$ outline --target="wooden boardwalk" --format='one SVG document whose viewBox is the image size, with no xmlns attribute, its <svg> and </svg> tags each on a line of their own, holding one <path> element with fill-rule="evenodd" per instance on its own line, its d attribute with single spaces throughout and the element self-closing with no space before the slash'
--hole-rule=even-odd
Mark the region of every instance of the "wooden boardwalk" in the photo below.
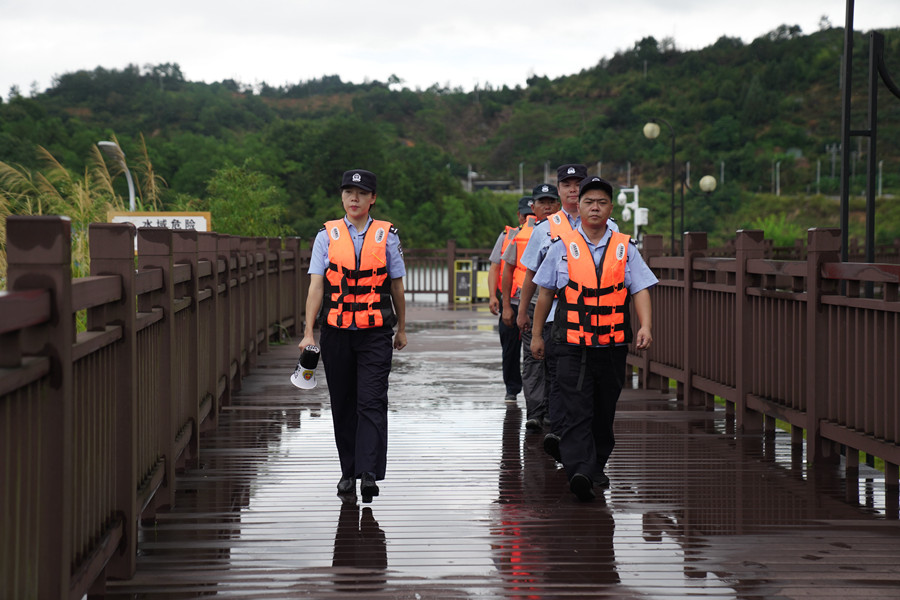
<svg viewBox="0 0 900 600">
<path fill-rule="evenodd" d="M 896 493 L 886 492 L 879 472 L 864 470 L 859 482 L 846 483 L 837 469 L 809 470 L 782 434 L 768 440 L 735 434 L 724 410 L 686 409 L 670 395 L 626 389 L 619 403 L 616 449 L 608 470 L 613 484 L 592 503 L 579 503 L 569 491 L 564 474 L 541 448 L 541 436 L 523 431 L 524 400 L 511 407 L 503 401 L 496 319 L 485 309 L 409 306 L 410 346 L 395 355 L 390 392 L 388 474 L 372 504 L 344 503 L 334 494 L 339 472 L 323 370 L 316 390 L 298 391 L 288 382 L 299 352 L 293 344 L 270 349 L 221 417 L 219 428 L 202 436 L 200 467 L 179 475 L 176 506 L 142 527 L 137 575 L 130 581 L 107 583 L 112 598 L 398 598 L 402 599 L 461 598 L 900 598 L 900 532 Z"/>
</svg>

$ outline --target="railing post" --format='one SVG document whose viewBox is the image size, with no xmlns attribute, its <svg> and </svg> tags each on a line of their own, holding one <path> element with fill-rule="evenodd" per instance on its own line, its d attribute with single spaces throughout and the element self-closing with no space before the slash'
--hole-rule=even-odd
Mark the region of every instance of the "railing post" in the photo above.
<svg viewBox="0 0 900 600">
<path fill-rule="evenodd" d="M 212 397 L 212 402 L 208 418 L 210 430 L 217 427 L 219 414 L 221 409 L 221 400 L 224 389 L 220 391 L 220 383 L 223 375 L 220 358 L 223 353 L 222 347 L 225 343 L 220 327 L 221 322 L 217 247 L 218 241 L 218 234 L 211 232 L 199 232 L 198 237 L 198 260 L 209 263 L 211 272 L 209 278 L 204 281 L 205 286 L 202 291 L 210 293 L 210 297 L 206 300 L 208 325 L 206 336 L 200 343 L 206 345 L 200 352 L 203 360 L 207 361 L 207 381 L 200 383 Z"/>
<path fill-rule="evenodd" d="M 663 392 L 668 392 L 669 388 L 668 379 L 657 374 L 651 372 L 651 360 L 654 353 L 654 346 L 651 345 L 650 349 L 643 351 L 638 368 L 639 372 L 639 380 L 643 389 L 657 389 Z M 643 235 L 641 255 L 648 267 L 653 259 L 664 255 L 663 235 Z M 651 288 L 651 295 L 653 291 Z"/>
<path fill-rule="evenodd" d="M 222 264 L 222 270 L 219 274 L 218 288 L 221 288 L 219 302 L 220 318 L 217 328 L 219 332 L 221 350 L 219 369 L 225 378 L 225 389 L 222 400 L 223 405 L 229 405 L 232 391 L 239 388 L 235 383 L 235 377 L 239 377 L 239 373 L 235 373 L 235 354 L 236 340 L 239 336 L 234 317 L 236 310 L 236 305 L 239 305 L 237 294 L 238 290 L 236 281 L 237 271 L 231 267 L 237 261 L 231 250 L 232 245 L 231 236 L 219 234 L 217 238 L 217 262 Z"/>
<path fill-rule="evenodd" d="M 199 359 L 199 344 L 200 330 L 198 254 L 198 232 L 191 230 L 173 230 L 173 264 L 190 264 L 191 279 L 182 285 L 186 286 L 183 294 L 190 299 L 190 306 L 180 311 L 178 336 L 181 356 L 188 362 L 187 366 L 173 364 L 173 368 L 181 368 L 184 378 L 179 380 L 183 389 L 177 390 L 176 395 L 187 400 L 190 417 L 194 425 L 190 441 L 186 447 L 186 458 L 193 464 L 199 460 L 199 435 L 202 418 L 200 410 Z"/>
<path fill-rule="evenodd" d="M 268 245 L 268 239 L 264 237 L 256 237 L 256 251 L 260 264 L 257 270 L 260 281 L 257 282 L 257 327 L 258 331 L 257 335 L 258 345 L 257 354 L 263 354 L 268 352 L 268 347 L 270 334 L 271 312 L 269 307 L 270 265 Z"/>
<path fill-rule="evenodd" d="M 826 411 L 827 398 L 826 394 L 829 364 L 828 359 L 829 342 L 828 320 L 821 299 L 823 293 L 834 292 L 830 289 L 824 289 L 826 284 L 822 276 L 822 267 L 826 262 L 840 262 L 841 233 L 837 228 L 815 228 L 808 231 L 806 324 L 807 330 L 806 372 L 807 408 L 807 461 L 811 463 L 822 462 L 834 462 L 839 460 L 839 454 L 833 444 L 821 436 L 820 422 Z"/>
<path fill-rule="evenodd" d="M 245 260 L 246 268 L 244 272 L 242 297 L 244 298 L 243 311 L 244 334 L 245 342 L 246 358 L 244 374 L 256 365 L 256 357 L 259 351 L 258 346 L 258 315 L 257 288 L 260 282 L 257 275 L 258 269 L 256 249 L 256 239 L 241 237 L 239 242 L 240 254 Z"/>
<path fill-rule="evenodd" d="M 291 261 L 293 266 L 293 272 L 289 273 L 287 277 L 288 284 L 290 288 L 289 292 L 292 299 L 290 305 L 292 312 L 294 321 L 293 334 L 302 339 L 305 317 L 305 306 L 301 272 L 300 247 L 300 238 L 295 237 L 285 238 L 285 250 L 292 255 Z"/>
<path fill-rule="evenodd" d="M 39 430 L 32 433 L 40 437 L 37 443 L 40 460 L 35 466 L 38 472 L 24 474 L 30 485 L 38 490 L 36 512 L 41 516 L 37 521 L 38 550 L 37 563 L 31 566 L 38 570 L 36 598 L 65 598 L 69 596 L 73 526 L 72 522 L 73 466 L 73 376 L 72 349 L 75 338 L 72 296 L 71 249 L 71 221 L 64 217 L 8 216 L 7 221 L 7 290 L 12 291 L 46 289 L 50 291 L 51 318 L 41 339 L 23 339 L 23 354 L 48 356 L 50 364 L 46 393 L 37 397 L 33 409 Z"/>
<path fill-rule="evenodd" d="M 753 368 L 753 359 L 762 349 L 752 347 L 754 325 L 750 298 L 747 293 L 747 289 L 753 286 L 756 279 L 747 270 L 748 261 L 763 258 L 765 253 L 764 231 L 758 230 L 742 230 L 737 232 L 736 244 L 735 323 L 735 351 L 736 425 L 739 430 L 758 433 L 763 430 L 763 414 L 747 409 L 747 396 L 751 390 L 751 376 Z"/>
<path fill-rule="evenodd" d="M 449 239 L 447 242 L 447 284 L 448 302 L 452 305 L 454 301 L 454 269 L 456 257 L 457 244 L 455 239 Z"/>
<path fill-rule="evenodd" d="M 703 232 L 691 232 L 684 235 L 684 295 L 683 318 L 684 328 L 683 351 L 684 366 L 683 399 L 686 406 L 702 405 L 706 402 L 702 394 L 696 394 L 692 385 L 693 357 L 696 353 L 695 344 L 697 324 L 692 300 L 694 279 L 693 262 L 694 258 L 704 256 L 707 246 L 707 234 Z"/>
<path fill-rule="evenodd" d="M 280 238 L 268 238 L 267 243 L 267 261 L 271 263 L 272 272 L 268 275 L 270 279 L 266 289 L 267 302 L 272 308 L 272 314 L 268 314 L 267 331 L 271 334 L 271 325 L 275 326 L 276 339 L 280 341 L 282 337 L 284 314 L 283 296 L 286 280 L 284 274 L 284 264 L 282 250 L 282 242 Z M 269 295 L 274 294 L 274 299 Z"/>
<path fill-rule="evenodd" d="M 156 383 L 158 396 L 155 400 L 156 409 L 154 413 L 160 424 L 157 449 L 164 459 L 164 496 L 162 489 L 155 494 L 149 510 L 154 511 L 161 507 L 174 505 L 175 495 L 176 432 L 174 428 L 176 404 L 173 397 L 178 392 L 173 389 L 174 369 L 174 353 L 175 334 L 173 269 L 174 265 L 172 229 L 139 228 L 138 233 L 138 270 L 158 269 L 162 271 L 162 290 L 140 297 L 138 309 L 142 312 L 151 312 L 155 308 L 160 308 L 164 315 L 159 324 L 158 355 L 159 366 Z"/>
<path fill-rule="evenodd" d="M 137 504 L 137 486 L 141 476 L 138 472 L 138 437 L 136 321 L 137 315 L 134 254 L 136 231 L 132 224 L 93 223 L 89 230 L 91 264 L 90 269 L 92 276 L 114 275 L 120 278 L 123 298 L 117 303 L 104 305 L 104 320 L 109 324 L 118 324 L 122 329 L 122 338 L 117 342 L 113 357 L 116 376 L 115 444 L 114 453 L 116 475 L 115 492 L 115 508 L 122 513 L 124 539 L 120 551 L 111 558 L 106 574 L 111 578 L 130 579 L 136 571 L 137 542 L 140 508 Z M 91 316 L 89 312 L 88 328 L 92 329 Z"/>
<path fill-rule="evenodd" d="M 247 275 L 246 260 L 240 250 L 240 238 L 236 236 L 229 236 L 227 240 L 232 267 L 229 272 L 230 282 L 230 310 L 229 314 L 232 343 L 230 359 L 233 361 L 232 390 L 241 390 L 246 354 L 246 338 L 245 313 L 247 309 L 246 290 Z"/>
</svg>

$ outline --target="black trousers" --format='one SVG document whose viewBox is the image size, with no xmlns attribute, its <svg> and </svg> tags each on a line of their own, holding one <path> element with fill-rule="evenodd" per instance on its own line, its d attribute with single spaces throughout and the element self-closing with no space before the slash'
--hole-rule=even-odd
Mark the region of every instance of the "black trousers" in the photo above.
<svg viewBox="0 0 900 600">
<path fill-rule="evenodd" d="M 563 414 L 563 425 L 561 430 L 560 451 L 563 464 L 569 478 L 580 472 L 594 480 L 602 473 L 615 445 L 613 426 L 617 402 L 624 384 L 627 353 L 627 346 L 588 348 L 562 343 L 554 344 L 554 353 L 556 357 L 556 380 L 559 387 L 559 398 Z"/>
<path fill-rule="evenodd" d="M 522 390 L 521 359 L 521 335 L 518 326 L 514 323 L 511 327 L 504 324 L 501 316 L 498 327 L 502 353 L 502 374 L 507 394 L 516 395 Z"/>
<path fill-rule="evenodd" d="M 320 339 L 321 354 L 330 396 L 335 438 L 340 460 L 342 476 L 358 476 L 366 472 L 373 473 L 378 481 L 385 477 L 387 445 L 387 403 L 388 379 L 391 369 L 393 329 L 387 327 L 372 329 L 348 330 L 326 326 L 322 327 Z"/>
</svg>

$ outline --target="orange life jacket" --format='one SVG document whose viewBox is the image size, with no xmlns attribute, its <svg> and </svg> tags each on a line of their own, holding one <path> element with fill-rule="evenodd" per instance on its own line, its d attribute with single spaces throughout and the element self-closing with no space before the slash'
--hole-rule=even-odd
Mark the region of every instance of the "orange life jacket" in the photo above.
<svg viewBox="0 0 900 600">
<path fill-rule="evenodd" d="M 527 270 L 522 262 L 522 258 L 525 249 L 532 235 L 535 224 L 534 216 L 528 216 L 525 223 L 520 229 L 513 241 L 516 245 L 516 266 L 513 274 L 513 278 L 511 290 L 511 297 L 515 297 L 516 293 L 522 286 L 524 282 Z"/>
<path fill-rule="evenodd" d="M 501 248 L 500 253 L 501 257 L 505 252 L 510 243 L 514 240 L 515 236 L 510 233 L 514 231 L 518 234 L 518 228 L 509 226 L 505 226 L 505 230 L 503 239 L 501 243 Z M 500 260 L 500 267 L 499 274 L 497 278 L 496 291 L 501 292 L 502 275 L 507 263 L 503 260 Z"/>
<path fill-rule="evenodd" d="M 391 222 L 373 220 L 366 231 L 359 259 L 356 255 L 353 241 L 344 219 L 325 222 L 326 231 L 330 239 L 328 250 L 328 265 L 326 269 L 323 305 L 326 323 L 332 327 L 349 328 L 353 323 L 360 329 L 395 325 L 396 320 L 390 293 L 391 283 L 388 274 L 386 249 L 388 234 L 392 228 Z"/>
<path fill-rule="evenodd" d="M 628 295 L 624 280 L 630 239 L 628 235 L 613 231 L 601 258 L 599 268 L 595 266 L 591 252 L 581 233 L 575 230 L 562 236 L 560 241 L 566 245 L 569 282 L 561 292 L 554 326 L 564 328 L 564 343 L 586 346 L 599 346 L 630 343 L 631 334 L 626 303 Z"/>
</svg>

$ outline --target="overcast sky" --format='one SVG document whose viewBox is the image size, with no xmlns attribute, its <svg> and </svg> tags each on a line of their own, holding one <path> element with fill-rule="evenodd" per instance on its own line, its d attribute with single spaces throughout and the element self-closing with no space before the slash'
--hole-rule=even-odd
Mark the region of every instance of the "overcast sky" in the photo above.
<svg viewBox="0 0 900 600">
<path fill-rule="evenodd" d="M 149 2 L 94 0 L 0 0 L 0 93 L 5 99 L 12 84 L 28 96 L 35 81 L 40 92 L 50 86 L 54 76 L 99 66 L 117 70 L 129 65 L 179 63 L 186 80 L 212 82 L 231 78 L 249 86 L 264 82 L 277 87 L 327 75 L 339 75 L 343 81 L 385 80 L 394 73 L 410 88 L 426 88 L 435 83 L 470 89 L 475 85 L 523 85 L 530 75 L 562 76 L 579 72 L 648 36 L 674 39 L 679 50 L 698 49 L 714 43 L 720 36 L 738 37 L 747 43 L 782 24 L 799 25 L 805 34 L 817 31 L 823 14 L 836 28 L 845 26 L 846 0 L 601 0 L 561 2 L 466 0 L 410 1 L 406 0 L 325 2 L 305 0 L 162 0 Z M 853 28 L 859 31 L 900 27 L 900 0 L 857 0 Z"/>
</svg>

